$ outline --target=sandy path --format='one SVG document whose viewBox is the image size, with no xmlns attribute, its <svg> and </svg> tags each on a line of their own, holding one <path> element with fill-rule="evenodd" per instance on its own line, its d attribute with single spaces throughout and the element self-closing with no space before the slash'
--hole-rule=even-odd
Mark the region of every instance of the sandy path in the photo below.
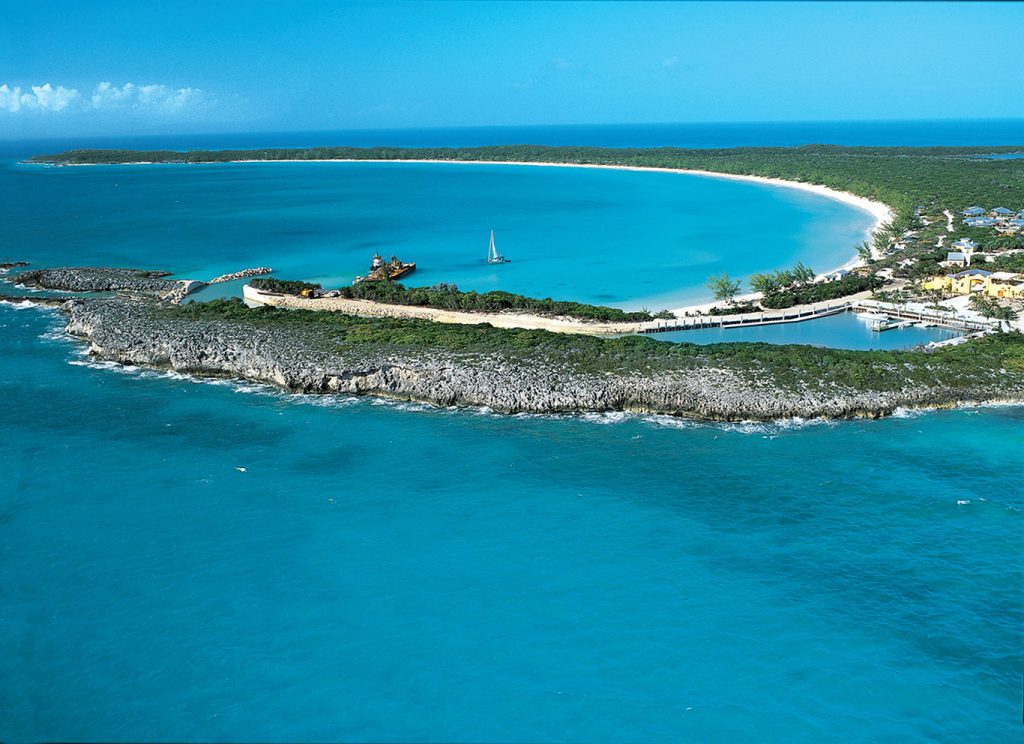
<svg viewBox="0 0 1024 744">
<path fill-rule="evenodd" d="M 434 322 L 467 325 L 489 324 L 497 328 L 539 330 L 561 333 L 610 336 L 641 333 L 645 327 L 649 329 L 671 321 L 658 320 L 641 323 L 610 323 L 581 321 L 568 318 L 555 318 L 524 313 L 480 313 L 445 310 L 419 306 L 383 304 L 371 301 L 328 297 L 310 298 L 260 291 L 247 284 L 243 289 L 243 296 L 248 303 L 295 309 L 325 312 L 339 312 L 360 317 L 375 318 L 381 317 L 426 320 Z M 782 310 L 759 311 L 742 316 L 731 316 L 730 321 L 746 318 L 752 321 L 767 320 L 774 316 L 791 316 L 799 313 L 820 312 L 839 305 L 869 298 L 872 292 L 867 291 L 832 301 L 796 306 Z M 686 320 L 696 322 L 703 313 L 696 313 Z M 784 322 L 802 322 L 791 320 Z"/>
</svg>

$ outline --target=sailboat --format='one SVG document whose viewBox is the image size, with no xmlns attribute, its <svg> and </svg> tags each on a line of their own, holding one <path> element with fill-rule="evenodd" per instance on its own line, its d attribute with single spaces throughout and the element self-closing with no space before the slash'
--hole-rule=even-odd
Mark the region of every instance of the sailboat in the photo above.
<svg viewBox="0 0 1024 744">
<path fill-rule="evenodd" d="M 489 244 L 487 262 L 490 264 L 497 264 L 509 262 L 509 259 L 506 258 L 498 253 L 495 245 L 493 228 L 490 233 L 490 242 Z"/>
</svg>

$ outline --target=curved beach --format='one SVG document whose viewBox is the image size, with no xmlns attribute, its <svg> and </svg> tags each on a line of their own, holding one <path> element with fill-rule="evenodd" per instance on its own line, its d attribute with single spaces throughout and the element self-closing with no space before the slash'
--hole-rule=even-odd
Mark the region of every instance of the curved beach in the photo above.
<svg viewBox="0 0 1024 744">
<path fill-rule="evenodd" d="M 822 268 L 817 257 L 817 243 L 799 259 L 817 267 L 820 273 L 828 273 L 840 269 L 849 269 L 863 263 L 858 257 L 847 253 L 849 248 L 842 247 L 848 239 L 851 245 L 866 236 L 869 240 L 881 224 L 893 216 L 889 205 L 847 192 L 816 184 L 777 178 L 689 168 L 517 160 L 493 160 L 422 158 L 273 158 L 239 157 L 232 160 L 214 161 L 200 161 L 192 164 L 214 164 L 321 163 L 368 164 L 397 163 L 428 165 L 456 164 L 470 165 L 545 166 L 551 168 L 582 168 L 657 173 L 662 172 L 716 179 L 720 182 L 743 182 L 793 189 L 829 199 L 834 203 L 852 207 L 872 217 L 869 227 L 846 232 L 841 240 L 830 241 L 827 232 L 818 238 L 828 255 L 826 268 Z M 653 303 L 669 309 L 677 315 L 699 313 L 714 305 L 701 281 L 685 287 L 671 283 L 658 289 L 655 296 L 630 293 L 616 297 L 614 303 Z M 741 267 L 728 262 L 707 269 L 708 274 L 725 271 L 740 277 L 769 268 L 773 264 L 749 261 Z M 565 296 L 566 288 L 519 286 L 513 290 L 522 294 L 547 293 L 551 296 Z M 122 165 L 164 165 L 163 161 L 134 158 L 116 162 Z M 735 298 L 741 301 L 758 299 L 758 294 L 745 294 Z M 434 281 L 453 281 L 461 285 L 463 277 L 448 278 L 440 277 Z M 594 297 L 587 301 L 602 305 L 603 297 Z M 306 266 L 303 276 L 316 269 Z M 91 164 L 69 163 L 73 166 Z M 811 212 L 818 211 L 811 205 Z"/>
<path fill-rule="evenodd" d="M 295 159 L 247 159 L 232 161 L 238 163 L 307 162 L 382 163 L 457 164 L 482 165 L 502 165 L 581 168 L 664 173 L 674 173 L 752 182 L 795 189 L 831 198 L 858 208 L 871 214 L 876 221 L 868 234 L 874 233 L 879 226 L 893 217 L 892 209 L 886 204 L 847 192 L 838 190 L 822 185 L 776 178 L 691 169 L 595 164 L 512 161 L 418 159 L 327 159 L 317 160 Z"/>
<path fill-rule="evenodd" d="M 314 162 L 321 163 L 391 163 L 528 166 L 543 167 L 596 169 L 641 172 L 669 173 L 748 182 L 793 189 L 832 199 L 864 211 L 873 216 L 874 222 L 865 235 L 869 243 L 877 230 L 894 216 L 892 209 L 884 203 L 822 185 L 776 178 L 692 169 L 616 165 L 517 161 L 417 159 L 336 159 L 249 159 L 230 161 L 236 163 Z M 677 315 L 703 312 L 719 303 L 707 302 L 671 309 Z M 863 260 L 855 255 L 842 265 L 829 268 L 818 273 L 826 274 L 842 269 L 847 270 L 863 264 Z M 737 296 L 737 301 L 752 301 L 761 297 L 757 292 Z M 133 164 L 153 164 L 142 162 Z"/>
</svg>

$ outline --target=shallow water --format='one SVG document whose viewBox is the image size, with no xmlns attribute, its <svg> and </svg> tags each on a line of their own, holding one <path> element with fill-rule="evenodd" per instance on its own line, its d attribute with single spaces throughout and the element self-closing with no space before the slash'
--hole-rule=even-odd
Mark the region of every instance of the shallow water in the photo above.
<svg viewBox="0 0 1024 744">
<path fill-rule="evenodd" d="M 880 332 L 871 330 L 869 323 L 854 313 L 849 312 L 802 322 L 760 326 L 729 328 L 709 328 L 676 332 L 651 334 L 651 338 L 662 341 L 685 342 L 700 344 L 741 342 L 760 342 L 778 344 L 802 344 L 826 347 L 858 350 L 881 349 L 908 349 L 955 337 L 957 332 L 942 328 L 913 326 Z"/>
</svg>

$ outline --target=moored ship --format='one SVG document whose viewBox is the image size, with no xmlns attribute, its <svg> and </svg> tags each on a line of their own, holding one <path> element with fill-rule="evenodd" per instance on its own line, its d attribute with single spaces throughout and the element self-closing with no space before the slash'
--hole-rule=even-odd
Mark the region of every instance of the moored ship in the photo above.
<svg viewBox="0 0 1024 744">
<path fill-rule="evenodd" d="M 374 254 L 369 273 L 365 276 L 357 276 L 353 283 L 365 281 L 397 280 L 415 271 L 416 263 L 405 263 L 393 255 L 390 262 L 386 262 L 379 254 Z"/>
</svg>

